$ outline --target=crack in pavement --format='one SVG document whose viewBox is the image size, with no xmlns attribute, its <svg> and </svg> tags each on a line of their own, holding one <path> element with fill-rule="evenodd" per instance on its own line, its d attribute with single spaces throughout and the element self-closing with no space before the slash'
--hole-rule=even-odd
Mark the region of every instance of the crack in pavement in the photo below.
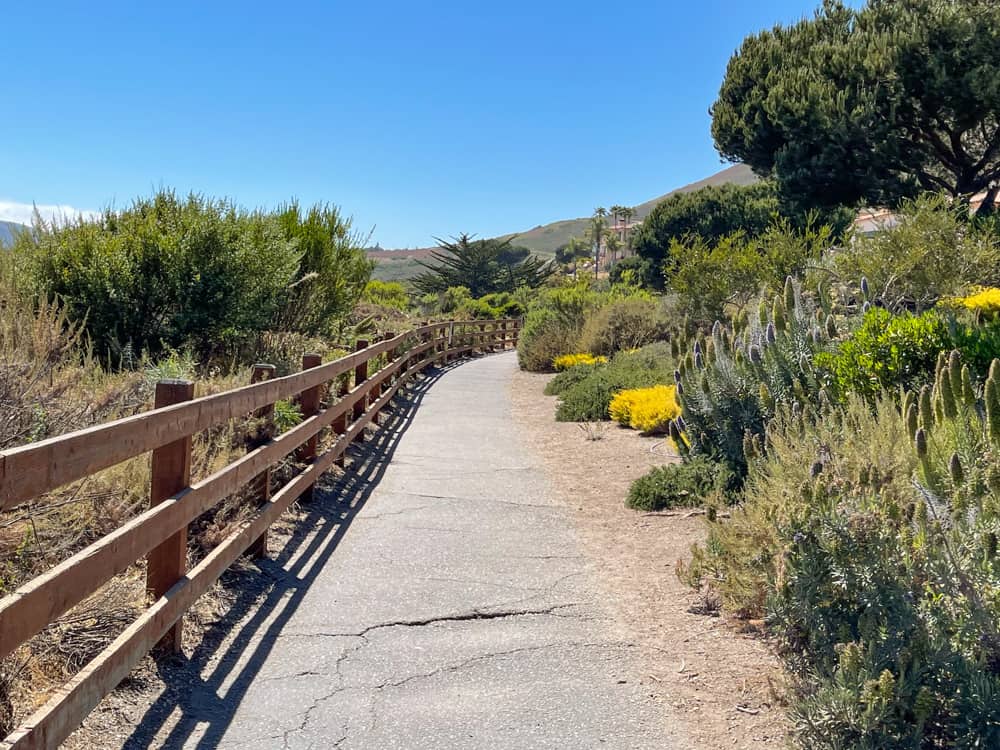
<svg viewBox="0 0 1000 750">
<path fill-rule="evenodd" d="M 306 711 L 303 720 L 298 727 L 290 729 L 283 733 L 284 747 L 288 748 L 290 735 L 304 731 L 311 718 L 311 714 L 324 702 L 345 691 L 363 691 L 370 692 L 368 734 L 374 734 L 379 718 L 378 705 L 383 690 L 401 687 L 417 680 L 429 679 L 442 674 L 456 672 L 485 661 L 521 654 L 559 648 L 572 649 L 600 648 L 607 649 L 624 649 L 635 648 L 637 644 L 626 641 L 602 641 L 592 642 L 559 641 L 532 646 L 528 646 L 477 655 L 452 664 L 446 664 L 426 672 L 410 675 L 401 679 L 389 680 L 373 685 L 340 685 L 332 692 L 316 699 Z M 349 738 L 349 721 L 345 721 L 341 726 L 342 734 L 331 747 L 338 747 Z M 340 675 L 340 664 L 359 650 L 360 646 L 343 653 L 337 663 L 337 674 Z"/>
<path fill-rule="evenodd" d="M 556 648 L 565 648 L 576 649 L 600 647 L 605 648 L 613 648 L 618 647 L 629 648 L 635 645 L 628 642 L 585 642 L 563 641 L 532 646 L 528 646 L 497 652 L 491 652 L 466 659 L 455 664 L 441 666 L 429 672 L 412 675 L 397 681 L 387 681 L 377 685 L 364 687 L 363 689 L 382 691 L 387 688 L 399 687 L 415 680 L 430 678 L 442 673 L 455 672 L 482 661 L 524 653 L 534 652 Z"/>
<path fill-rule="evenodd" d="M 279 675 L 267 677 L 259 677 L 257 678 L 261 683 L 296 679 L 309 676 L 327 676 L 323 673 L 312 670 L 306 670 L 293 674 Z"/>
<path fill-rule="evenodd" d="M 556 613 L 560 610 L 583 605 L 583 602 L 571 602 L 538 609 L 474 610 L 468 612 L 443 615 L 419 619 L 387 621 L 369 626 L 358 632 L 350 633 L 329 633 L 325 632 L 307 633 L 280 633 L 277 638 L 322 638 L 355 637 L 365 639 L 368 634 L 377 630 L 399 627 L 423 627 L 445 622 L 461 622 L 491 620 L 525 616 L 561 616 Z M 342 659 L 338 659 L 338 668 Z"/>
<path fill-rule="evenodd" d="M 431 506 L 424 505 L 396 510 L 376 513 L 368 513 L 362 512 L 356 515 L 354 521 L 367 520 L 379 520 L 386 517 L 397 516 L 426 509 Z"/>
<path fill-rule="evenodd" d="M 464 533 L 462 529 L 455 529 L 436 527 L 406 526 L 402 526 L 401 528 L 409 530 L 424 531 L 440 533 L 453 533 L 457 534 Z"/>
</svg>

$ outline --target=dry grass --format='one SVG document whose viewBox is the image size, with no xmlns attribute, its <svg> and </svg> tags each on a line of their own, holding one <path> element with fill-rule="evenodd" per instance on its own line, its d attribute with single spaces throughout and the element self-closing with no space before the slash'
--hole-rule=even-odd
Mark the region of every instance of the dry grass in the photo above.
<svg viewBox="0 0 1000 750">
<path fill-rule="evenodd" d="M 151 409 L 154 381 L 144 371 L 108 372 L 89 354 L 79 326 L 69 322 L 57 304 L 36 304 L 20 297 L 0 268 L 0 449 L 6 449 Z M 150 476 L 149 456 L 145 454 L 0 513 L 0 596 L 7 594 L 117 528 L 148 506 Z M 60 685 L 110 643 L 146 607 L 145 566 L 141 561 L 131 567 L 0 662 L 0 736 L 5 736 Z M 247 417 L 203 431 L 193 439 L 192 476 L 195 481 L 215 472 L 242 455 L 263 436 L 260 421 Z M 254 509 L 248 491 L 226 499 L 190 527 L 189 564 L 196 564 Z M 261 339 L 257 354 L 280 361 L 286 369 L 298 369 L 295 363 L 303 351 L 317 349 L 316 343 L 277 334 Z M 224 391 L 249 383 L 249 369 L 232 366 L 225 375 L 216 366 L 195 378 L 197 396 Z M 288 462 L 275 470 L 275 482 L 283 482 L 295 468 Z"/>
</svg>

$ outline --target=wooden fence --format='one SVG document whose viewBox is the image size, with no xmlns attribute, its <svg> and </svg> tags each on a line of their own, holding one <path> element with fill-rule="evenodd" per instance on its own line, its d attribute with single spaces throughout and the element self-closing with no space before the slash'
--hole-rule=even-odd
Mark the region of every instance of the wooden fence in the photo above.
<svg viewBox="0 0 1000 750">
<path fill-rule="evenodd" d="M 0 600 L 0 659 L 6 657 L 118 574 L 145 558 L 152 604 L 107 647 L 0 744 L 4 750 L 57 747 L 156 644 L 179 650 L 182 616 L 243 553 L 262 554 L 267 529 L 293 501 L 310 492 L 317 479 L 337 461 L 406 381 L 429 365 L 448 362 L 474 350 L 487 351 L 516 346 L 520 324 L 519 320 L 438 322 L 369 345 L 361 341 L 357 352 L 324 364 L 317 355 L 304 355 L 302 372 L 270 380 L 274 367 L 257 365 L 249 386 L 193 400 L 193 384 L 185 381 L 160 381 L 151 411 L 0 453 L 0 511 L 150 451 L 151 455 L 150 509 Z M 254 414 L 268 418 L 277 400 L 297 399 L 303 414 L 302 422 L 193 485 L 190 476 L 192 436 L 203 430 Z M 191 570 L 186 570 L 187 527 L 200 516 L 247 485 L 257 488 L 252 516 L 233 531 Z M 272 495 L 269 469 L 293 452 L 304 467 Z M 331 447 L 317 454 L 321 433 L 328 429 L 337 437 Z M 330 394 L 328 384 L 353 375 L 353 385 Z M 375 373 L 367 372 L 370 361 L 384 362 Z"/>
</svg>

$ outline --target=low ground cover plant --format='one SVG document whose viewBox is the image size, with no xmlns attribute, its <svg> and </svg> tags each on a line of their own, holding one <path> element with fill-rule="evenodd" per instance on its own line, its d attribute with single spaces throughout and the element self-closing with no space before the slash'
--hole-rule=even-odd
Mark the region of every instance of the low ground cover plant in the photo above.
<svg viewBox="0 0 1000 750">
<path fill-rule="evenodd" d="M 646 388 L 620 390 L 614 395 L 609 405 L 609 412 L 611 419 L 626 427 L 646 433 L 662 433 L 668 431 L 668 426 L 680 413 L 680 407 L 676 399 L 676 387 L 672 385 L 657 385 Z"/>
<path fill-rule="evenodd" d="M 581 353 L 561 355 L 557 357 L 553 360 L 553 366 L 556 371 L 560 372 L 582 365 L 588 365 L 605 364 L 609 360 L 604 356 L 596 356 L 590 353 Z"/>
<path fill-rule="evenodd" d="M 622 352 L 613 357 L 607 364 L 591 367 L 587 372 L 574 368 L 566 373 L 573 373 L 571 385 L 569 377 L 561 383 L 560 401 L 555 415 L 558 421 L 597 421 L 610 419 L 610 404 L 615 394 L 625 389 L 650 387 L 667 382 L 672 378 L 672 370 L 669 344 L 659 343 L 645 347 L 635 352 Z"/>
<path fill-rule="evenodd" d="M 577 364 L 562 371 L 548 381 L 545 388 L 545 395 L 556 396 L 560 395 L 574 385 L 584 380 L 607 363 L 594 361 L 593 363 Z"/>
<path fill-rule="evenodd" d="M 655 511 L 683 507 L 702 506 L 728 489 L 731 477 L 725 465 L 705 457 L 695 457 L 685 462 L 657 467 L 632 484 L 625 505 L 636 510 Z"/>
</svg>

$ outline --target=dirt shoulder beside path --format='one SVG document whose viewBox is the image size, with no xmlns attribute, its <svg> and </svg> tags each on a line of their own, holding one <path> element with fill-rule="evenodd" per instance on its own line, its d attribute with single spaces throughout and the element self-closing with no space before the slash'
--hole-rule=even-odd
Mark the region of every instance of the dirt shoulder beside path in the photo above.
<svg viewBox="0 0 1000 750">
<path fill-rule="evenodd" d="M 681 583 L 674 572 L 678 560 L 688 558 L 691 544 L 704 538 L 704 521 L 695 516 L 641 514 L 623 506 L 631 482 L 653 467 L 671 461 L 660 441 L 608 425 L 601 440 L 588 440 L 578 424 L 554 422 L 556 399 L 542 393 L 549 376 L 517 372 L 511 383 L 513 409 L 525 445 L 542 460 L 559 498 L 573 509 L 579 536 L 608 598 L 607 606 L 649 659 L 643 683 L 680 722 L 696 748 L 772 748 L 784 745 L 782 712 L 770 683 L 780 684 L 780 665 L 761 639 L 742 634 L 722 618 L 689 612 L 703 603 L 700 596 Z"/>
</svg>

